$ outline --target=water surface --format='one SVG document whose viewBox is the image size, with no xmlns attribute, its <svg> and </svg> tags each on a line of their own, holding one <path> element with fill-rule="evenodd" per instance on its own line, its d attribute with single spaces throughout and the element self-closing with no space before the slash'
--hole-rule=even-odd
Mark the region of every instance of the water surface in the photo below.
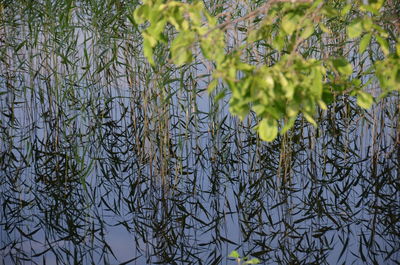
<svg viewBox="0 0 400 265">
<path fill-rule="evenodd" d="M 243 121 L 231 116 L 227 109 L 228 95 L 218 102 L 205 91 L 210 77 L 206 66 L 199 62 L 176 69 L 168 61 L 168 54 L 160 47 L 156 68 L 150 68 L 141 54 L 140 33 L 128 19 L 135 4 L 119 1 L 38 1 L 29 5 L 2 4 L 0 84 L 0 202 L 0 251 L 3 264 L 236 264 L 226 256 L 236 248 L 241 254 L 257 257 L 265 264 L 399 264 L 400 254 L 400 135 L 398 94 L 386 98 L 367 111 L 359 109 L 351 96 L 342 96 L 325 111 L 318 114 L 318 128 L 314 128 L 299 117 L 293 130 L 269 144 L 260 141 L 252 128 L 256 125 L 255 117 L 251 115 Z"/>
</svg>

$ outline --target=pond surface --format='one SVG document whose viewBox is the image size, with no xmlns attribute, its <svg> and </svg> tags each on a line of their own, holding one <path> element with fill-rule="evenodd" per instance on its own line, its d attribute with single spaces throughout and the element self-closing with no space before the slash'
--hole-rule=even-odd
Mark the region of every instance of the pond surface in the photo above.
<svg viewBox="0 0 400 265">
<path fill-rule="evenodd" d="M 314 128 L 299 116 L 293 130 L 271 143 L 262 143 L 252 129 L 257 123 L 252 115 L 242 122 L 229 114 L 227 105 L 229 95 L 216 102 L 206 91 L 209 74 L 207 66 L 198 63 L 176 69 L 169 64 L 166 52 L 160 49 L 156 68 L 151 69 L 141 54 L 140 32 L 129 22 L 128 16 L 134 7 L 122 1 L 93 1 L 85 3 L 69 1 L 38 1 L 30 6 L 1 4 L 0 55 L 0 248 L 1 264 L 236 264 L 226 256 L 235 248 L 240 254 L 259 258 L 265 264 L 400 264 L 400 148 L 399 97 L 394 95 L 384 99 L 367 112 L 358 108 L 352 97 L 343 96 L 317 117 L 319 128 Z"/>
</svg>

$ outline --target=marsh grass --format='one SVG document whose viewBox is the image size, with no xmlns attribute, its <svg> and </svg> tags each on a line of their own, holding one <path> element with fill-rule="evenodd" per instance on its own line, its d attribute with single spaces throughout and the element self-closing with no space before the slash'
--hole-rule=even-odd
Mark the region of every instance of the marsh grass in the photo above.
<svg viewBox="0 0 400 265">
<path fill-rule="evenodd" d="M 244 255 L 255 256 L 267 264 L 344 263 L 396 263 L 399 258 L 399 188 L 400 150 L 399 99 L 397 94 L 386 98 L 369 111 L 362 111 L 356 105 L 353 98 L 345 95 L 337 98 L 327 111 L 318 113 L 318 128 L 312 127 L 300 117 L 291 131 L 269 144 L 261 142 L 252 129 L 257 122 L 252 114 L 242 122 L 228 114 L 228 94 L 219 101 L 213 100 L 226 91 L 221 84 L 211 96 L 206 90 L 211 68 L 200 57 L 192 64 L 177 68 L 170 64 L 167 49 L 161 46 L 156 49 L 156 67 L 150 67 L 142 55 L 139 28 L 132 24 L 131 13 L 138 3 L 118 0 L 96 1 L 47 1 L 14 2 L 4 1 L 0 4 L 0 109 L 0 182 L 2 210 L 0 250 L 3 264 L 47 263 L 64 264 L 145 264 L 223 264 L 231 250 L 239 248 Z M 352 44 L 344 44 L 340 34 L 334 39 L 316 39 L 304 46 L 304 52 L 314 57 L 325 56 L 322 52 L 329 45 L 331 53 L 341 53 L 345 56 L 355 56 Z M 255 63 L 261 62 L 272 65 L 280 55 L 261 43 L 248 51 L 247 58 Z M 224 12 L 233 3 L 224 1 L 209 1 L 209 6 L 215 14 Z M 232 38 L 229 49 L 233 49 L 243 38 L 234 27 L 229 33 Z M 372 59 L 354 57 L 354 66 L 367 68 Z M 259 3 L 236 3 L 244 10 L 255 8 Z M 372 58 L 380 58 L 371 47 Z M 240 12 L 233 12 L 232 16 L 241 16 Z M 322 48 L 315 47 L 315 40 Z"/>
</svg>

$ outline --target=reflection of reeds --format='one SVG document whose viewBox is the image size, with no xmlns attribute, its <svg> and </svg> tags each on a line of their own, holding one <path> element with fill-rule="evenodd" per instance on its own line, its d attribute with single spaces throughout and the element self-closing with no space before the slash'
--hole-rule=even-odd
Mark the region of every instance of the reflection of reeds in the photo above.
<svg viewBox="0 0 400 265">
<path fill-rule="evenodd" d="M 137 264 L 160 262 L 175 264 L 223 263 L 228 252 L 237 247 L 270 263 L 331 263 L 365 259 L 369 262 L 386 258 L 389 263 L 398 259 L 398 233 L 400 152 L 399 99 L 393 95 L 370 111 L 361 111 L 350 96 L 340 94 L 327 111 L 318 113 L 319 128 L 313 128 L 301 119 L 297 120 L 293 129 L 272 143 L 261 143 L 252 129 L 256 122 L 253 112 L 242 122 L 228 114 L 227 107 L 228 95 L 217 103 L 212 99 L 225 88 L 220 84 L 210 99 L 204 90 L 210 74 L 199 57 L 193 64 L 176 69 L 168 63 L 168 50 L 158 46 L 156 50 L 156 67 L 150 67 L 142 56 L 140 33 L 128 19 L 135 4 L 125 1 L 109 0 L 105 1 L 37 1 L 12 5 L 2 3 L 0 30 L 0 183 L 2 208 L 0 254 L 16 264 L 23 260 L 48 261 L 53 255 L 60 264 L 117 263 L 137 258 Z M 354 56 L 351 44 L 343 45 L 344 29 L 338 29 L 338 36 L 309 40 L 302 48 L 308 56 L 322 58 L 331 54 Z M 246 57 L 254 63 L 273 64 L 280 55 L 260 42 L 247 52 Z M 124 256 L 111 238 L 113 229 L 118 229 L 129 238 L 129 254 Z M 243 36 L 230 29 L 229 51 L 240 44 Z M 224 12 L 232 3 L 220 1 L 209 4 L 215 13 Z M 368 68 L 371 60 L 357 57 L 351 61 L 356 66 Z M 258 4 L 238 2 L 236 6 L 251 9 Z M 40 242 L 40 249 L 33 246 L 34 241 Z M 169 29 L 166 33 L 170 38 L 174 35 Z M 380 57 L 371 49 L 371 56 Z"/>
</svg>

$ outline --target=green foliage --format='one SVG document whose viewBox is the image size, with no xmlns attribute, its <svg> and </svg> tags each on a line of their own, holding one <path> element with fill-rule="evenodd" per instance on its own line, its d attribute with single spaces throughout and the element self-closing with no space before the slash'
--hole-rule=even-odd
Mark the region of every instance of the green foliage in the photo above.
<svg viewBox="0 0 400 265">
<path fill-rule="evenodd" d="M 259 264 L 260 262 L 260 260 L 256 258 L 249 259 L 248 257 L 241 258 L 239 253 L 235 250 L 233 250 L 229 255 L 228 257 L 231 258 L 235 259 L 237 261 L 238 265 L 253 264 Z"/>
<path fill-rule="evenodd" d="M 144 54 L 150 63 L 154 66 L 153 51 L 158 44 L 169 45 L 171 62 L 179 66 L 190 63 L 198 52 L 215 65 L 212 80 L 208 88 L 209 92 L 213 91 L 219 83 L 227 85 L 231 92 L 230 107 L 231 113 L 243 119 L 253 110 L 261 121 L 256 128 L 262 140 L 271 141 L 277 137 L 279 130 L 282 135 L 292 127 L 298 115 L 302 115 L 310 123 L 317 127 L 314 117 L 317 108 L 326 109 L 338 93 L 349 93 L 357 97 L 357 104 L 364 109 L 370 108 L 375 99 L 370 94 L 362 90 L 361 77 L 364 73 L 358 73 L 358 77 L 354 78 L 353 67 L 342 53 L 308 59 L 308 52 L 303 51 L 302 45 L 311 37 L 317 44 L 323 34 L 327 37 L 335 36 L 343 29 L 347 34 L 347 40 L 358 44 L 360 54 L 364 53 L 372 43 L 378 43 L 384 58 L 374 64 L 375 74 L 386 94 L 399 89 L 400 77 L 399 47 L 397 43 L 397 53 L 392 53 L 387 31 L 380 24 L 380 11 L 384 4 L 382 0 L 369 1 L 369 4 L 354 3 L 345 5 L 332 1 L 293 1 L 273 0 L 268 2 L 240 18 L 219 23 L 217 18 L 211 15 L 200 1 L 191 4 L 176 1 L 152 0 L 144 0 L 143 4 L 134 11 L 134 18 L 137 24 L 148 22 L 147 28 L 143 30 L 143 41 Z M 270 65 L 243 59 L 249 47 L 262 44 L 280 56 L 277 61 Z M 245 30 L 247 38 L 233 49 L 227 49 L 226 30 L 247 19 L 252 25 Z M 170 24 L 177 33 L 173 40 L 168 40 L 163 33 Z M 365 75 L 372 73 L 368 71 Z"/>
</svg>

